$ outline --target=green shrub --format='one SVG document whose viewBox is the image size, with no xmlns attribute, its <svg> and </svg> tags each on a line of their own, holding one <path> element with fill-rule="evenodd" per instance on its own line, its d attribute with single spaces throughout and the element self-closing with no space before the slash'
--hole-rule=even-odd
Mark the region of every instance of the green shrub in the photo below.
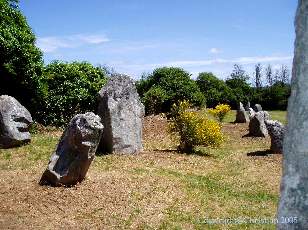
<svg viewBox="0 0 308 230">
<path fill-rule="evenodd" d="M 138 91 L 144 102 L 148 101 L 153 96 L 154 96 L 160 107 L 153 110 L 152 103 L 145 103 L 146 114 L 151 114 L 153 111 L 157 113 L 162 112 L 169 112 L 171 108 L 172 104 L 177 103 L 183 100 L 189 100 L 193 106 L 202 107 L 205 103 L 205 97 L 201 92 L 195 81 L 191 79 L 191 75 L 187 72 L 180 68 L 170 67 L 156 68 L 152 73 L 147 76 L 145 76 L 137 83 L 137 87 Z"/>
<path fill-rule="evenodd" d="M 179 150 L 182 152 L 191 153 L 196 145 L 211 146 L 218 146 L 223 140 L 223 136 L 221 131 L 221 127 L 219 123 L 213 120 L 209 119 L 204 115 L 200 115 L 200 113 L 190 110 L 190 104 L 186 101 L 181 101 L 178 105 L 174 104 L 171 110 L 171 119 L 169 127 L 169 131 L 174 134 L 178 134 L 180 138 L 180 143 Z"/>
<path fill-rule="evenodd" d="M 239 101 L 240 102 L 246 103 L 251 100 L 253 92 L 252 93 L 252 88 L 248 82 L 249 78 L 249 77 L 240 65 L 235 64 L 232 73 L 231 73 L 229 78 L 225 81 L 227 86 L 232 89 L 232 93 L 234 96 L 234 100 L 229 103 L 230 104 L 232 108 L 236 109 Z"/>
<path fill-rule="evenodd" d="M 156 114 L 160 113 L 163 109 L 163 105 L 164 103 L 168 97 L 166 93 L 163 89 L 159 87 L 154 86 L 151 88 L 145 93 L 143 99 L 142 97 L 142 101 L 145 107 L 147 108 L 146 113 L 149 114 Z"/>
<path fill-rule="evenodd" d="M 254 94 L 252 99 L 252 103 L 260 103 L 264 109 L 271 110 L 285 110 L 287 109 L 288 101 L 289 95 L 290 97 L 291 89 L 290 84 L 286 84 L 278 81 L 271 86 L 264 87 L 260 89 L 254 89 Z"/>
<path fill-rule="evenodd" d="M 35 36 L 27 23 L 26 19 L 18 9 L 17 1 L 0 0 L 0 83 L 0 95 L 6 94 L 14 97 L 29 110 L 35 118 L 35 113 L 40 107 L 39 101 L 44 97 L 43 92 L 43 87 L 40 82 L 40 78 L 42 73 L 43 67 L 42 53 L 35 45 Z"/>
<path fill-rule="evenodd" d="M 220 103 L 224 103 L 231 104 L 234 100 L 235 102 L 235 97 L 231 88 L 227 86 L 225 82 L 224 81 L 217 78 L 213 73 L 209 72 L 203 72 L 198 75 L 196 82 L 201 91 L 204 95 L 206 99 L 206 103 L 207 107 L 213 107 L 219 104 Z"/>
<path fill-rule="evenodd" d="M 83 113 L 89 111 L 96 111 L 97 107 L 97 95 L 102 86 L 106 83 L 106 75 L 104 69 L 92 66 L 90 63 L 84 62 L 77 62 L 67 63 L 55 61 L 45 67 L 44 74 L 44 79 L 43 79 L 47 96 L 43 107 L 40 112 L 40 121 L 45 125 L 50 125 L 61 126 L 66 125 L 73 116 L 78 113 Z"/>
</svg>

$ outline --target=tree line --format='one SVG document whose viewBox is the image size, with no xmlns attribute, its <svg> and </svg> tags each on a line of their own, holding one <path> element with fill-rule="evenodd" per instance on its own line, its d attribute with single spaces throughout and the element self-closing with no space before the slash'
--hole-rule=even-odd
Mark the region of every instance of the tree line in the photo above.
<svg viewBox="0 0 308 230">
<path fill-rule="evenodd" d="M 222 80 L 210 72 L 201 72 L 195 80 L 191 79 L 191 74 L 181 68 L 169 67 L 156 68 L 152 73 L 144 75 L 137 83 L 137 88 L 142 100 L 145 105 L 147 114 L 156 114 L 162 112 L 169 112 L 172 104 L 184 100 L 189 100 L 195 107 L 214 107 L 219 104 L 223 103 L 231 105 L 233 109 L 237 108 L 239 102 L 248 103 L 261 103 L 265 109 L 272 110 L 285 110 L 287 107 L 287 101 L 290 94 L 290 71 L 285 65 L 281 65 L 280 69 L 274 70 L 269 64 L 263 71 L 263 66 L 259 63 L 255 65 L 255 71 L 253 76 L 249 76 L 241 65 L 235 64 L 232 72 L 226 80 Z"/>
</svg>

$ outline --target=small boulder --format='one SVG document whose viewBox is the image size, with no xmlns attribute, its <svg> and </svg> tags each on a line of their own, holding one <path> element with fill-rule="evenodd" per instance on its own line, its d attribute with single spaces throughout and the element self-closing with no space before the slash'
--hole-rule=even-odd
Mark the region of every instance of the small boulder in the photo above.
<svg viewBox="0 0 308 230">
<path fill-rule="evenodd" d="M 74 185 L 83 180 L 93 159 L 102 134 L 103 128 L 100 117 L 90 112 L 91 113 L 80 114 L 76 115 L 70 122 L 68 126 L 65 130 L 60 140 L 56 150 L 51 157 L 47 168 L 43 174 L 40 183 L 41 185 L 64 186 L 69 186 Z"/>
<path fill-rule="evenodd" d="M 116 153 L 129 154 L 136 153 L 142 150 L 142 120 L 144 116 L 144 107 L 140 99 L 133 80 L 129 76 L 116 74 L 112 76 L 104 87 L 99 91 L 99 100 L 98 115 L 102 118 L 102 122 L 105 128 L 102 137 L 99 148 L 99 151 L 103 153 Z"/>
<path fill-rule="evenodd" d="M 23 106 L 13 97 L 6 95 L 2 95 L 0 98 L 0 148 L 9 148 L 16 147 L 31 141 L 31 136 L 29 132 L 29 125 L 33 122 L 31 115 L 27 109 Z"/>
<path fill-rule="evenodd" d="M 259 111 L 261 112 L 256 112 L 252 117 L 251 115 L 249 126 L 249 136 L 261 137 L 265 137 L 269 135 L 268 134 L 267 128 L 265 124 L 265 120 L 271 119 L 270 118 L 269 114 L 265 111 Z"/>
<path fill-rule="evenodd" d="M 265 120 L 265 122 L 269 135 L 271 139 L 271 146 L 270 148 L 273 153 L 278 153 L 282 154 L 283 152 L 283 142 L 284 134 L 286 130 L 285 126 L 281 123 L 277 121 L 271 120 Z"/>
<path fill-rule="evenodd" d="M 255 104 L 253 108 L 255 112 L 258 112 L 263 111 L 262 108 L 263 107 L 259 104 Z"/>
<path fill-rule="evenodd" d="M 244 108 L 243 104 L 240 101 L 239 106 L 237 110 L 235 123 L 244 123 L 249 122 L 249 117 L 247 113 Z"/>
</svg>

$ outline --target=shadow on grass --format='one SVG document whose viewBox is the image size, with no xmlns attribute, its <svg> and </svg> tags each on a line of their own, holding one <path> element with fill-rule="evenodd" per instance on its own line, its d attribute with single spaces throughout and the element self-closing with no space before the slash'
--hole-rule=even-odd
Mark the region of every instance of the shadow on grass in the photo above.
<svg viewBox="0 0 308 230">
<path fill-rule="evenodd" d="M 250 138 L 248 137 L 253 138 L 263 138 L 266 136 L 263 136 L 259 135 L 261 136 L 256 136 L 249 133 L 244 135 L 243 134 L 242 138 Z"/>
<path fill-rule="evenodd" d="M 152 151 L 157 152 L 163 152 L 177 154 L 194 155 L 209 157 L 213 157 L 214 156 L 203 151 L 198 149 L 199 150 L 194 150 L 194 151 L 190 153 L 184 152 L 182 152 L 176 149 L 155 149 Z"/>
<path fill-rule="evenodd" d="M 174 149 L 153 149 L 155 150 L 151 150 L 155 152 L 159 152 L 174 153 L 180 153 L 178 150 Z"/>
<path fill-rule="evenodd" d="M 247 152 L 247 156 L 267 156 L 272 154 L 274 153 L 270 150 L 264 150 L 262 151 L 256 151 L 248 153 Z"/>
</svg>

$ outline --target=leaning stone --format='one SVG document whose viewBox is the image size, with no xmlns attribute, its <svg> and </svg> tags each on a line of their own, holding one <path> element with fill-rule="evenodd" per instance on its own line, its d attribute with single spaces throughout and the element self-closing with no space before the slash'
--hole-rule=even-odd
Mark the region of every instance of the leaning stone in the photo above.
<svg viewBox="0 0 308 230">
<path fill-rule="evenodd" d="M 282 153 L 283 151 L 283 141 L 285 130 L 285 129 L 284 125 L 277 121 L 269 120 L 265 120 L 265 123 L 269 134 L 271 139 L 271 146 L 270 148 L 273 153 Z"/>
<path fill-rule="evenodd" d="M 31 115 L 27 109 L 23 106 L 13 97 L 6 95 L 2 95 L 0 98 L 0 148 L 9 148 L 16 147 L 31 141 L 31 136 L 29 132 L 29 125 L 33 122 Z"/>
<path fill-rule="evenodd" d="M 105 153 L 128 153 L 126 154 L 136 153 L 142 150 L 142 119 L 144 115 L 144 107 L 141 102 L 134 83 L 132 79 L 125 75 L 113 75 L 105 86 L 99 91 L 99 100 L 98 115 L 102 118 L 102 122 L 105 128 L 104 130 L 99 148 L 99 151 Z"/>
<path fill-rule="evenodd" d="M 249 136 L 261 137 L 265 137 L 268 136 L 268 132 L 265 124 L 265 120 L 267 120 L 270 118 L 268 113 L 263 111 L 261 111 L 256 113 L 251 117 L 249 125 Z"/>
<path fill-rule="evenodd" d="M 242 103 L 240 101 L 239 106 L 236 114 L 236 118 L 235 123 L 244 123 L 249 122 L 249 118 L 247 113 L 246 112 Z"/>
<path fill-rule="evenodd" d="M 259 104 L 255 104 L 253 108 L 255 112 L 258 112 L 262 111 L 262 106 Z"/>
<path fill-rule="evenodd" d="M 51 157 L 47 168 L 43 174 L 39 184 L 43 185 L 64 186 L 69 186 L 74 185 L 83 180 L 94 157 L 103 130 L 103 126 L 100 121 L 101 121 L 100 117 L 93 113 L 77 114 L 70 122 L 63 134 L 60 140 L 56 150 Z"/>
<path fill-rule="evenodd" d="M 245 110 L 248 111 L 249 111 L 249 108 L 251 108 L 250 102 L 248 101 L 245 107 Z"/>
<path fill-rule="evenodd" d="M 280 199 L 277 217 L 279 221 L 277 227 L 280 230 L 284 229 L 288 230 L 303 229 L 308 229 L 308 142 L 308 81 L 308 0 L 299 0 L 298 5 L 295 23 L 296 38 L 295 43 L 295 48 L 292 72 L 291 94 L 288 105 L 288 121 L 286 133 L 284 137 L 283 152 L 283 174 L 280 189 Z"/>
</svg>

